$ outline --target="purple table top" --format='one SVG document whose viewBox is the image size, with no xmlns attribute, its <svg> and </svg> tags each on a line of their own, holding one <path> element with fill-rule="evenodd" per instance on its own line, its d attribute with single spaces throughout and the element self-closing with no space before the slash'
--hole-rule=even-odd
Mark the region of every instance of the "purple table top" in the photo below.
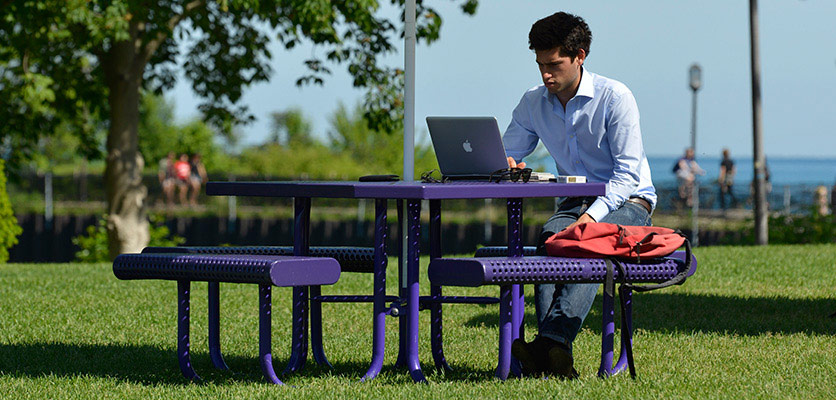
<svg viewBox="0 0 836 400">
<path fill-rule="evenodd" d="M 263 182 L 209 182 L 205 191 L 209 195 L 280 197 L 375 198 L 398 199 L 467 199 L 490 198 L 520 198 L 582 196 L 597 196 L 606 194 L 605 183 L 521 183 L 505 182 L 497 183 L 464 181 L 460 182 L 436 183 L 406 182 L 402 181 L 388 182 L 318 181 L 265 181 Z"/>
</svg>

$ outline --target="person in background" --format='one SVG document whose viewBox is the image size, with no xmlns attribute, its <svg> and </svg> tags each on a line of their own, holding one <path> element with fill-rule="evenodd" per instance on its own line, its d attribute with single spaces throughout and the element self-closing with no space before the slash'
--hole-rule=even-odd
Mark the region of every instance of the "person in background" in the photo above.
<svg viewBox="0 0 836 400">
<path fill-rule="evenodd" d="M 191 192 L 190 199 L 190 203 L 192 206 L 197 205 L 197 198 L 201 189 L 202 185 L 208 181 L 206 170 L 201 160 L 201 156 L 198 152 L 192 155 L 190 162 L 190 176 L 189 181 Z"/>
<path fill-rule="evenodd" d="M 835 182 L 831 189 L 830 194 L 830 204 L 831 210 L 836 210 L 836 184 Z"/>
<path fill-rule="evenodd" d="M 174 196 L 176 181 L 174 169 L 175 157 L 175 152 L 169 152 L 166 158 L 159 161 L 158 177 L 166 202 L 167 206 L 172 206 L 174 203 Z"/>
<path fill-rule="evenodd" d="M 825 185 L 821 185 L 816 188 L 814 196 L 815 210 L 818 215 L 830 215 L 831 211 L 828 204 L 828 191 Z"/>
<path fill-rule="evenodd" d="M 737 203 L 732 187 L 736 173 L 736 168 L 734 162 L 730 157 L 730 151 L 725 147 L 722 152 L 723 157 L 721 161 L 718 179 L 719 191 L 719 200 L 721 209 L 726 209 L 726 198 L 728 195 L 731 199 L 731 207 L 735 207 Z"/>
<path fill-rule="evenodd" d="M 676 175 L 678 183 L 678 191 L 680 199 L 687 207 L 693 206 L 693 191 L 696 178 L 697 175 L 704 175 L 705 171 L 696 162 L 693 148 L 688 147 L 685 151 L 685 155 L 679 159 L 675 165 L 673 170 Z"/>
<path fill-rule="evenodd" d="M 174 164 L 174 170 L 177 181 L 177 185 L 179 190 L 179 199 L 181 204 L 186 205 L 189 186 L 189 181 L 191 174 L 191 168 L 189 162 L 189 158 L 185 153 L 180 155 L 179 159 Z"/>
</svg>

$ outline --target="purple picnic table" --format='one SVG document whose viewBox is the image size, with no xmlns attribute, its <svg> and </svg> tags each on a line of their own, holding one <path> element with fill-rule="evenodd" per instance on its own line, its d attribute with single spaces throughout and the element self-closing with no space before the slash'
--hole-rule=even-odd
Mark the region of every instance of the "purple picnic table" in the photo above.
<svg viewBox="0 0 836 400">
<path fill-rule="evenodd" d="M 431 286 L 430 296 L 419 297 L 420 214 L 422 200 L 429 200 L 429 254 L 432 259 L 441 257 L 441 199 L 506 199 L 508 228 L 508 257 L 519 257 L 523 255 L 522 231 L 522 203 L 525 198 L 605 195 L 606 188 L 604 183 L 540 183 L 502 182 L 498 183 L 465 181 L 441 183 L 403 182 L 292 181 L 266 182 L 209 182 L 205 190 L 209 195 L 272 197 L 294 198 L 294 256 L 308 256 L 309 246 L 311 198 L 340 198 L 375 199 L 374 270 L 373 296 L 322 296 L 319 286 L 293 288 L 293 332 L 291 353 L 286 372 L 297 371 L 303 367 L 307 358 L 308 333 L 308 310 L 310 298 L 310 329 L 312 354 L 316 362 L 322 365 L 329 365 L 322 346 L 321 301 L 340 302 L 373 301 L 373 348 L 371 365 L 362 380 L 368 380 L 377 376 L 383 365 L 385 338 L 385 315 L 399 315 L 399 351 L 396 366 L 407 366 L 414 381 L 426 382 L 419 360 L 418 315 L 421 303 L 428 304 L 431 311 L 431 349 L 435 366 L 440 369 L 449 369 L 443 353 L 441 303 L 495 303 L 496 299 L 454 296 L 442 296 L 441 286 Z M 387 221 L 387 202 L 390 198 L 398 202 L 398 244 L 404 244 L 404 227 L 401 221 L 406 221 L 407 242 L 406 261 L 399 257 L 399 297 L 386 296 L 385 288 Z M 508 294 L 500 296 L 500 305 L 512 311 L 512 335 L 499 343 L 501 349 L 510 347 L 512 341 L 523 334 L 524 295 L 518 285 L 514 285 Z M 406 201 L 406 219 L 401 215 L 402 205 Z M 386 300 L 394 301 L 391 307 L 386 307 Z"/>
</svg>

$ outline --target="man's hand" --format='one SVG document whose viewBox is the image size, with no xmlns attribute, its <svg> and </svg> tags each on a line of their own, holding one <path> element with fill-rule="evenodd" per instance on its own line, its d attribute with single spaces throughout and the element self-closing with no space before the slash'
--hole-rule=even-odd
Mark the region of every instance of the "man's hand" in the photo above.
<svg viewBox="0 0 836 400">
<path fill-rule="evenodd" d="M 565 230 L 571 229 L 580 224 L 587 223 L 596 222 L 589 214 L 585 213 L 580 216 L 578 220 L 566 227 Z"/>
<path fill-rule="evenodd" d="M 519 169 L 525 168 L 526 164 L 527 163 L 523 162 L 518 163 L 512 158 L 514 157 L 507 157 L 509 168 L 521 168 Z"/>
</svg>

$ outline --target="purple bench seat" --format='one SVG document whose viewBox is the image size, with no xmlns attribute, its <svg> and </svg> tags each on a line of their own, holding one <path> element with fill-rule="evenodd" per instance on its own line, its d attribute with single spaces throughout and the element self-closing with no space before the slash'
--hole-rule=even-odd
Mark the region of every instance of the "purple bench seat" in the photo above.
<svg viewBox="0 0 836 400">
<path fill-rule="evenodd" d="M 189 323 L 190 281 L 209 281 L 209 343 L 210 357 L 215 368 L 228 369 L 220 351 L 219 328 L 219 305 L 218 282 L 259 284 L 259 357 L 263 374 L 271 383 L 282 384 L 273 370 L 271 348 L 271 286 L 292 287 L 318 285 L 329 285 L 337 282 L 340 275 L 340 265 L 334 258 L 289 256 L 174 253 L 121 254 L 114 260 L 113 269 L 116 278 L 128 280 L 146 279 L 175 280 L 178 286 L 178 358 L 182 374 L 190 380 L 201 380 L 191 365 L 189 349 Z"/>
<path fill-rule="evenodd" d="M 511 365 L 510 346 L 513 340 L 510 286 L 515 284 L 572 283 L 604 283 L 607 277 L 607 265 L 604 259 L 527 256 L 521 257 L 439 258 L 431 261 L 428 273 L 429 280 L 433 285 L 475 287 L 486 285 L 497 285 L 501 287 L 500 302 L 500 355 L 496 375 L 502 379 L 506 379 Z M 632 290 L 622 285 L 619 292 L 624 309 L 621 326 L 621 352 L 618 362 L 613 367 L 614 309 L 613 293 L 605 289 L 603 305 L 602 346 L 601 364 L 598 373 L 599 377 L 607 377 L 624 371 L 628 366 L 628 357 L 632 360 Z M 624 274 L 617 267 L 612 270 L 613 283 L 659 283 L 669 280 L 685 270 L 685 251 L 677 251 L 667 258 L 645 260 L 641 263 L 621 262 Z M 505 247 L 481 248 L 477 255 L 490 255 L 508 253 Z M 693 275 L 698 264 L 692 254 L 692 261 L 686 276 Z M 534 247 L 530 247 L 525 253 L 533 254 Z"/>
<path fill-rule="evenodd" d="M 374 249 L 370 247 L 309 247 L 308 257 L 328 257 L 336 259 L 339 263 L 342 272 L 353 272 L 372 273 L 374 268 Z M 146 247 L 141 253 L 177 253 L 200 254 L 240 254 L 290 256 L 294 255 L 293 246 L 179 246 L 177 247 Z"/>
</svg>

